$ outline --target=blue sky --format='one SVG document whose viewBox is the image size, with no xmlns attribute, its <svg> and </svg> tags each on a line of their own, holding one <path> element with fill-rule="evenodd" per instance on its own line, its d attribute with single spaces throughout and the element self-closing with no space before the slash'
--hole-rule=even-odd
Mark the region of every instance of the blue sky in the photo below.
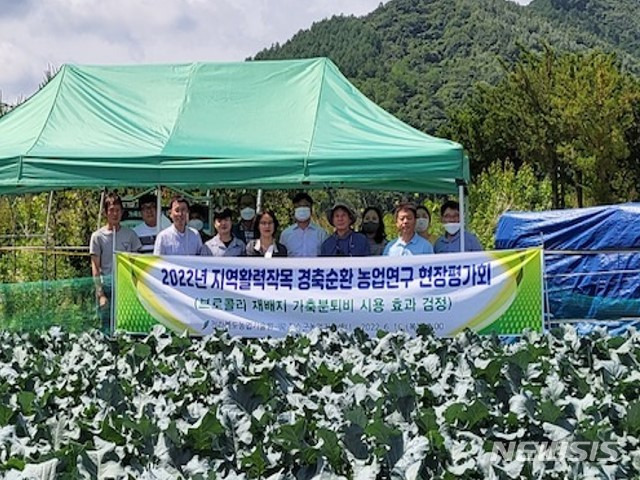
<svg viewBox="0 0 640 480">
<path fill-rule="evenodd" d="M 0 88 L 3 102 L 10 103 L 33 94 L 48 68 L 66 63 L 99 64 L 117 64 L 204 61 L 240 61 L 277 42 L 284 42 L 301 29 L 308 28 L 312 23 L 337 14 L 364 15 L 380 5 L 380 0 L 0 0 Z M 530 0 L 515 0 L 524 4 Z"/>
</svg>

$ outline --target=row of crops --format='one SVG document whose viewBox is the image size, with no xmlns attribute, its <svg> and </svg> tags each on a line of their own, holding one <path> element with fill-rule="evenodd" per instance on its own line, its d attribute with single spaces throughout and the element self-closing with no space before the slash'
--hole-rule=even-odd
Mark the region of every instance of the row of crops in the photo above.
<svg viewBox="0 0 640 480">
<path fill-rule="evenodd" d="M 321 478 L 629 478 L 640 475 L 640 336 L 633 331 L 622 337 L 608 337 L 604 332 L 581 338 L 569 327 L 546 334 L 528 334 L 512 344 L 467 332 L 453 339 L 437 339 L 425 328 L 414 338 L 398 332 L 371 338 L 359 331 L 316 330 L 306 335 L 277 339 L 235 339 L 221 334 L 197 340 L 168 335 L 160 326 L 145 338 L 106 338 L 96 331 L 77 335 L 54 328 L 39 334 L 0 333 L 0 474 L 6 478 L 140 478 L 144 479 L 281 478 L 302 479 Z M 584 459 L 565 450 L 543 459 L 496 454 L 496 446 L 510 442 L 540 445 L 605 444 L 610 447 Z"/>
</svg>

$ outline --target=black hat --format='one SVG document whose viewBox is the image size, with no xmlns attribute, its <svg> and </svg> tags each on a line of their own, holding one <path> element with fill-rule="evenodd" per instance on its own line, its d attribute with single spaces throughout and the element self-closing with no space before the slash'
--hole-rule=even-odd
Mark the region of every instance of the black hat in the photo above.
<svg viewBox="0 0 640 480">
<path fill-rule="evenodd" d="M 148 193 L 141 196 L 138 200 L 138 206 L 139 208 L 146 204 L 151 203 L 152 203 L 155 207 L 157 203 L 157 199 L 156 195 Z"/>
<path fill-rule="evenodd" d="M 217 209 L 214 211 L 213 216 L 214 220 L 218 219 L 233 218 L 233 213 L 230 208 L 226 207 L 227 208 L 221 208 Z"/>
</svg>

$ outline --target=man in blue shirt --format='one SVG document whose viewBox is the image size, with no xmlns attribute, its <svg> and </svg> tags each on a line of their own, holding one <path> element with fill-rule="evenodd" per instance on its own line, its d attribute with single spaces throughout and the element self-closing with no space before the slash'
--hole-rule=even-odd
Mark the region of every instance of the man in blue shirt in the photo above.
<svg viewBox="0 0 640 480">
<path fill-rule="evenodd" d="M 449 200 L 442 205 L 440 210 L 442 223 L 445 229 L 445 234 L 439 237 L 436 241 L 434 247 L 435 253 L 449 253 L 460 252 L 460 214 L 459 203 L 455 201 Z M 464 251 L 482 251 L 483 249 L 477 237 L 470 232 L 464 230 Z"/>
<path fill-rule="evenodd" d="M 286 228 L 282 233 L 280 237 L 280 242 L 286 247 L 289 257 L 315 257 L 319 256 L 322 244 L 328 237 L 326 231 L 319 226 L 312 222 L 311 218 L 313 205 L 313 199 L 306 193 L 302 192 L 293 197 L 294 215 L 295 223 Z"/>
<path fill-rule="evenodd" d="M 408 256 L 434 253 L 432 245 L 425 239 L 415 232 L 417 214 L 415 205 L 408 203 L 401 203 L 396 209 L 394 214 L 399 235 L 397 239 L 386 245 L 383 255 L 388 256 Z"/>
<path fill-rule="evenodd" d="M 337 201 L 334 205 L 332 209 L 327 212 L 327 218 L 330 224 L 335 228 L 335 232 L 324 241 L 321 246 L 321 256 L 368 256 L 370 252 L 369 242 L 363 234 L 353 231 L 352 227 L 356 220 L 356 214 L 354 209 L 347 201 Z"/>
</svg>

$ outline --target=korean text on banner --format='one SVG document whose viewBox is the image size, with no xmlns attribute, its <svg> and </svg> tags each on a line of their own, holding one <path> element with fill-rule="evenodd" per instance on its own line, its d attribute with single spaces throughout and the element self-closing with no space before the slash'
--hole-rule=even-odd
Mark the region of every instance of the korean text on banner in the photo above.
<svg viewBox="0 0 640 480">
<path fill-rule="evenodd" d="M 116 254 L 115 306 L 116 330 L 134 333 L 147 333 L 159 322 L 175 332 L 206 335 L 217 329 L 227 329 L 231 335 L 250 336 L 282 336 L 291 331 L 305 331 L 334 324 L 347 329 L 361 328 L 368 332 L 402 330 L 413 333 L 420 324 L 430 324 L 438 336 L 450 336 L 468 328 L 480 333 L 519 334 L 525 329 L 541 331 L 543 314 L 542 269 L 542 251 L 537 249 L 400 257 L 333 257 L 301 259 L 287 258 L 263 258 L 165 257 L 120 253 Z"/>
</svg>

